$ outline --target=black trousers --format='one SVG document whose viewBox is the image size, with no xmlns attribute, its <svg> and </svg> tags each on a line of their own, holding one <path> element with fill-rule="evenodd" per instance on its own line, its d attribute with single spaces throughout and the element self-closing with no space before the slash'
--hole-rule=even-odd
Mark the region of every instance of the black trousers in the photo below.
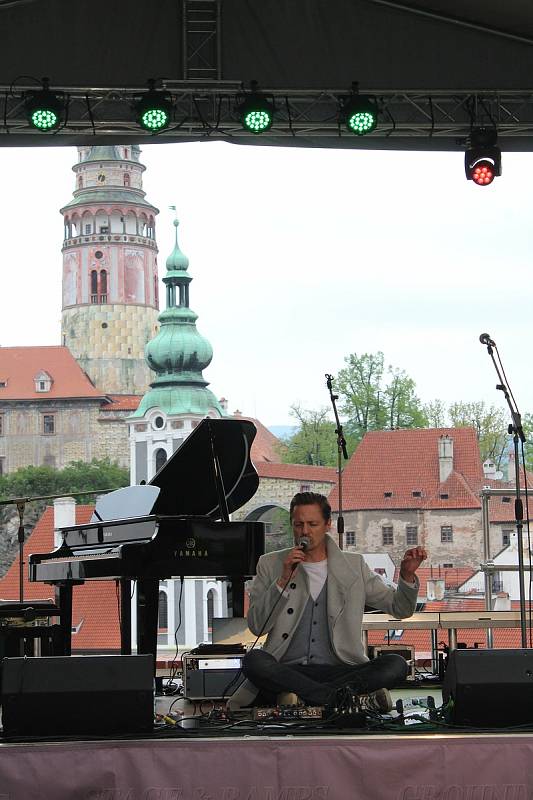
<svg viewBox="0 0 533 800">
<path fill-rule="evenodd" d="M 290 665 L 279 662 L 270 654 L 262 650 L 253 650 L 243 659 L 243 672 L 261 693 L 261 701 L 268 703 L 275 702 L 276 695 L 282 692 L 294 692 L 307 704 L 326 705 L 333 702 L 337 691 L 345 686 L 357 694 L 365 694 L 381 688 L 391 688 L 406 679 L 408 669 L 407 662 L 400 655 L 391 653 L 382 655 L 371 661 L 356 665 L 343 664 L 339 665 Z"/>
</svg>

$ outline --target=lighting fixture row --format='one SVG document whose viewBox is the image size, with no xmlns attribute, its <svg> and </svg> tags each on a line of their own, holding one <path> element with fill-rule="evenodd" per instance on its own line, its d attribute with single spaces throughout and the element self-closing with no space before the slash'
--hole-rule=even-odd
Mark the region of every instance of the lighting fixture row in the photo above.
<svg viewBox="0 0 533 800">
<path fill-rule="evenodd" d="M 64 95 L 51 91 L 47 77 L 41 80 L 42 89 L 24 93 L 24 100 L 26 115 L 30 124 L 37 130 L 45 132 L 53 130 L 60 126 L 65 109 Z M 155 88 L 155 81 L 149 80 L 148 90 L 134 99 L 133 108 L 137 124 L 148 132 L 156 133 L 168 127 L 172 119 L 173 103 L 170 93 Z M 272 126 L 275 114 L 274 102 L 257 89 L 257 83 L 252 81 L 250 91 L 238 95 L 235 111 L 244 129 L 255 134 L 260 134 L 269 130 Z M 378 119 L 378 109 L 376 101 L 372 98 L 359 94 L 355 84 L 353 84 L 351 93 L 340 102 L 339 113 L 349 131 L 357 135 L 364 135 L 376 129 Z"/>
<path fill-rule="evenodd" d="M 489 185 L 496 177 L 501 175 L 501 151 L 497 143 L 497 134 L 494 128 L 473 127 L 469 136 L 465 153 L 465 170 L 466 178 L 481 186 Z M 63 95 L 50 90 L 48 78 L 42 78 L 41 89 L 23 94 L 27 119 L 35 129 L 45 132 L 58 128 L 65 113 L 65 100 Z M 133 107 L 137 124 L 148 132 L 156 133 L 168 127 L 172 119 L 173 105 L 171 93 L 155 88 L 155 80 L 148 80 L 148 90 L 134 98 Z M 371 96 L 359 94 L 357 83 L 353 83 L 349 94 L 339 101 L 339 118 L 354 135 L 363 136 L 372 132 L 377 126 L 379 113 L 377 100 Z M 251 81 L 249 92 L 243 92 L 238 96 L 235 111 L 244 129 L 258 135 L 272 128 L 275 112 L 274 102 L 258 89 L 257 82 Z"/>
</svg>

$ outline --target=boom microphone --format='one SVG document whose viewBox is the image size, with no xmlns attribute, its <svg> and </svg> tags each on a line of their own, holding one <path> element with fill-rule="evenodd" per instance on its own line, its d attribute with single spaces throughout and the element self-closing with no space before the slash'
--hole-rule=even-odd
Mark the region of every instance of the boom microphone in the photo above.
<svg viewBox="0 0 533 800">
<path fill-rule="evenodd" d="M 488 333 L 483 333 L 479 336 L 479 340 L 482 344 L 486 345 L 495 346 L 495 342 L 493 341 Z"/>
</svg>

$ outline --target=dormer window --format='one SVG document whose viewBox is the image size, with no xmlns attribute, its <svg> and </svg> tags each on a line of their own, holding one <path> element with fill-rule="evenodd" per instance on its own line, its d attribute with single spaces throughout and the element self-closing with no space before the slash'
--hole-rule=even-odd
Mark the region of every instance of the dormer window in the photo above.
<svg viewBox="0 0 533 800">
<path fill-rule="evenodd" d="M 393 496 L 393 492 L 391 491 L 385 491 L 384 493 L 384 497 L 387 498 L 389 498 Z"/>
<path fill-rule="evenodd" d="M 420 498 L 422 496 L 422 492 L 418 490 L 414 490 L 413 492 L 412 490 L 412 496 Z"/>
<path fill-rule="evenodd" d="M 441 493 L 440 495 L 440 499 L 445 500 L 445 499 L 449 499 L 449 494 L 447 493 Z"/>
<path fill-rule="evenodd" d="M 0 380 L 0 389 L 2 388 L 6 388 L 7 386 L 7 380 Z"/>
<path fill-rule="evenodd" d="M 42 370 L 34 377 L 35 391 L 41 393 L 50 391 L 53 381 L 51 376 L 46 372 Z"/>
</svg>

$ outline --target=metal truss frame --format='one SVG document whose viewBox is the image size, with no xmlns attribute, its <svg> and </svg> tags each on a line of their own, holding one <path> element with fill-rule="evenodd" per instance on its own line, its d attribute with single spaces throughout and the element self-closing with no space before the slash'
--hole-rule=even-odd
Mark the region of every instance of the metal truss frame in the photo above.
<svg viewBox="0 0 533 800">
<path fill-rule="evenodd" d="M 219 80 L 222 74 L 221 43 L 221 0 L 182 0 L 183 34 L 183 75 L 185 79 L 198 79 Z"/>
<path fill-rule="evenodd" d="M 455 149 L 464 145 L 473 126 L 496 127 L 500 144 L 504 149 L 529 150 L 533 148 L 533 90 L 384 90 L 365 89 L 363 93 L 375 95 L 381 113 L 376 131 L 365 137 L 354 136 L 344 127 L 340 113 L 341 102 L 348 94 L 347 89 L 261 89 L 275 107 L 274 126 L 261 136 L 242 130 L 236 108 L 244 90 L 242 84 L 229 81 L 194 80 L 182 81 L 163 80 L 161 84 L 171 95 L 174 105 L 173 120 L 168 128 L 157 134 L 147 133 L 134 122 L 133 104 L 146 88 L 113 88 L 53 87 L 53 91 L 64 94 L 65 114 L 61 126 L 54 132 L 43 134 L 30 128 L 24 113 L 24 92 L 35 90 L 35 86 L 0 87 L 0 138 L 32 136 L 38 142 L 59 144 L 63 135 L 89 141 L 94 137 L 120 139 L 186 141 L 207 138 L 239 142 L 352 147 L 371 147 L 393 149 Z"/>
</svg>

